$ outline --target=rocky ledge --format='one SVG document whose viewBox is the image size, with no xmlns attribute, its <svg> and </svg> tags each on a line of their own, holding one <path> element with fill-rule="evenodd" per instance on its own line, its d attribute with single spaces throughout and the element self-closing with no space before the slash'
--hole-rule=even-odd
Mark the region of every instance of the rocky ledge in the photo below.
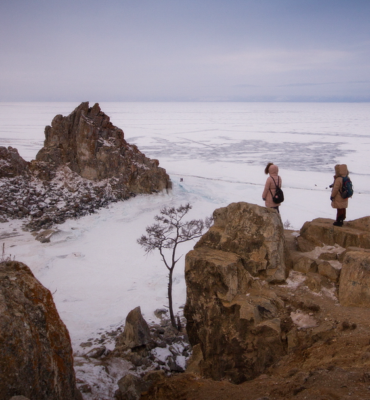
<svg viewBox="0 0 370 400">
<path fill-rule="evenodd" d="M 27 162 L 19 155 L 17 149 L 0 147 L 0 222 L 16 218 L 27 218 L 27 225 L 31 230 L 46 229 L 55 223 L 62 223 L 68 218 L 74 218 L 85 215 L 118 200 L 124 200 L 137 194 L 149 194 L 171 188 L 171 182 L 165 170 L 159 167 L 158 160 L 149 159 L 135 146 L 126 142 L 123 131 L 111 123 L 109 117 L 102 112 L 98 104 L 90 108 L 88 102 L 83 102 L 68 116 L 57 115 L 49 126 L 45 127 L 45 139 L 44 146 L 33 161 Z"/>
</svg>

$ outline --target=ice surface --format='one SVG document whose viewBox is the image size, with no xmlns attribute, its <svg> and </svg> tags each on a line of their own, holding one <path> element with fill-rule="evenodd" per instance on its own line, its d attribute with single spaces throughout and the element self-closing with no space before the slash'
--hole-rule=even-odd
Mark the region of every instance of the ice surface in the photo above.
<svg viewBox="0 0 370 400">
<path fill-rule="evenodd" d="M 173 179 L 173 190 L 169 193 L 136 197 L 77 220 L 70 220 L 57 227 L 61 230 L 52 237 L 50 243 L 41 244 L 29 233 L 21 231 L 21 221 L 12 221 L 0 225 L 0 244 L 5 243 L 6 253 L 27 264 L 43 284 L 51 290 L 59 313 L 69 329 L 75 351 L 80 352 L 79 344 L 105 330 L 111 330 L 124 323 L 127 313 L 139 305 L 146 320 L 155 319 L 153 311 L 167 304 L 167 271 L 156 253 L 145 256 L 136 241 L 162 206 L 190 203 L 194 206 L 188 218 L 203 218 L 210 215 L 215 209 L 233 202 L 243 201 L 263 205 L 261 196 L 266 177 L 263 172 L 266 162 L 271 161 L 279 165 L 286 200 L 280 209 L 283 222 L 289 221 L 292 229 L 299 229 L 304 222 L 319 217 L 334 218 L 335 212 L 330 205 L 330 191 L 328 187 L 333 181 L 333 166 L 338 163 L 348 164 L 356 194 L 349 201 L 348 220 L 369 215 L 370 191 L 369 178 L 370 140 L 368 132 L 370 116 L 370 104 L 288 103 L 100 103 L 102 110 L 111 117 L 112 123 L 124 130 L 126 139 L 140 148 L 148 157 L 157 158 Z M 25 159 L 32 160 L 44 142 L 44 125 L 49 125 L 56 114 L 68 115 L 78 103 L 0 103 L 0 145 L 16 147 Z M 183 255 L 175 269 L 174 296 L 175 313 L 185 303 L 184 256 L 195 243 L 185 243 L 179 250 L 179 255 Z M 301 276 L 291 275 L 287 283 L 293 288 L 300 284 Z"/>
</svg>

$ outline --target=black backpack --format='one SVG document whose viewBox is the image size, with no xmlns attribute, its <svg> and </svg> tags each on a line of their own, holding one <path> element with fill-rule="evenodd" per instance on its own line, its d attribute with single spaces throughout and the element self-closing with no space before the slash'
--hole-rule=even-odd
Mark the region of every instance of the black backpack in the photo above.
<svg viewBox="0 0 370 400">
<path fill-rule="evenodd" d="M 283 202 L 284 200 L 284 194 L 280 187 L 279 186 L 279 176 L 278 179 L 278 184 L 276 184 L 275 179 L 271 177 L 273 179 L 276 189 L 275 195 L 272 194 L 272 193 L 270 188 L 270 192 L 272 196 L 272 198 L 274 203 L 279 204 Z"/>
</svg>

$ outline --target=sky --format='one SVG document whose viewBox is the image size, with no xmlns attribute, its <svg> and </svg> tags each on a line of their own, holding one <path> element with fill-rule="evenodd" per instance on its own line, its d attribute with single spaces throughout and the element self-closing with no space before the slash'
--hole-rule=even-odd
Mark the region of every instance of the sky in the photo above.
<svg viewBox="0 0 370 400">
<path fill-rule="evenodd" d="M 370 0 L 364 0 L 101 0 L 0 0 L 0 101 L 141 101 L 370 101 Z"/>
</svg>

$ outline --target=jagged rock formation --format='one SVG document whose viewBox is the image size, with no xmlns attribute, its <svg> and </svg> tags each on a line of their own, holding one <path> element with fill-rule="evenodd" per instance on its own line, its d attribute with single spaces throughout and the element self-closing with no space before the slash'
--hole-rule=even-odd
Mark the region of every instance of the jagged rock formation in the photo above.
<svg viewBox="0 0 370 400">
<path fill-rule="evenodd" d="M 80 104 L 69 116 L 65 117 L 58 115 L 54 118 L 51 125 L 45 128 L 45 139 L 44 146 L 35 157 L 38 162 L 45 162 L 56 167 L 67 164 L 70 169 L 86 179 L 97 181 L 116 177 L 116 187 L 127 187 L 127 192 L 144 193 L 150 193 L 168 188 L 169 179 L 164 169 L 160 168 L 158 160 L 151 160 L 141 153 L 135 145 L 128 144 L 124 139 L 124 132 L 112 124 L 109 117 L 102 112 L 98 103 L 90 108 L 88 101 Z"/>
<path fill-rule="evenodd" d="M 186 255 L 185 275 L 187 286 L 187 299 L 185 310 L 189 339 L 192 346 L 200 344 L 202 350 L 203 360 L 200 364 L 201 375 L 217 380 L 227 378 L 236 384 L 253 378 L 262 372 L 285 353 L 286 345 L 282 340 L 283 329 L 281 319 L 286 317 L 283 302 L 270 290 L 267 282 L 283 282 L 287 275 L 290 261 L 285 243 L 284 233 L 281 221 L 276 211 L 246 203 L 234 203 L 226 207 L 214 211 L 214 225 L 197 243 L 194 250 Z M 258 276 L 263 279 L 256 279 L 251 275 Z"/>
<path fill-rule="evenodd" d="M 30 399 L 47 400 L 78 400 L 82 398 L 76 387 L 71 344 L 69 334 L 56 309 L 50 292 L 38 282 L 28 267 L 21 262 L 0 262 L 0 400 L 7 400 L 13 396 L 22 395 Z"/>
<path fill-rule="evenodd" d="M 171 187 L 171 182 L 165 170 L 159 167 L 159 162 L 148 158 L 134 145 L 130 145 L 125 141 L 123 131 L 112 124 L 108 116 L 101 111 L 99 105 L 95 104 L 91 109 L 86 101 L 80 105 L 67 117 L 58 115 L 52 120 L 52 125 L 45 128 L 45 142 L 35 159 L 29 163 L 21 158 L 16 149 L 0 147 L 0 221 L 4 221 L 8 218 L 29 218 L 30 229 L 50 228 L 53 223 L 62 223 L 67 218 L 83 216 L 113 201 L 126 199 L 137 194 L 157 192 Z"/>
</svg>

